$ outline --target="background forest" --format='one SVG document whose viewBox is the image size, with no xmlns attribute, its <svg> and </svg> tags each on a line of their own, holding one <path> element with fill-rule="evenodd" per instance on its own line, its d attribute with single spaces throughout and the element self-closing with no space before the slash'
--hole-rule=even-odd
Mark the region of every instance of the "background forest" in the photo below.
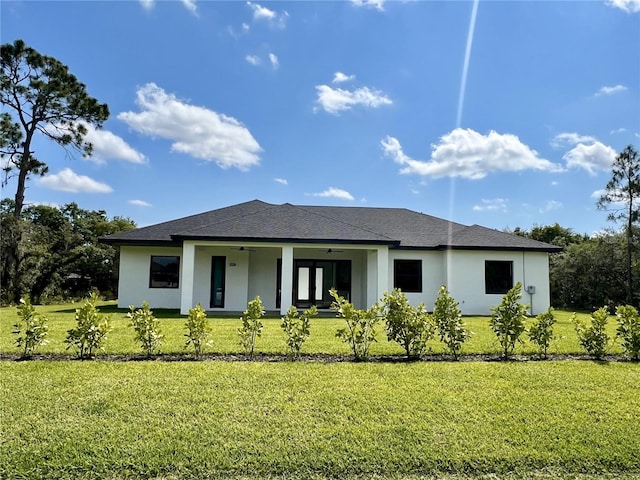
<svg viewBox="0 0 640 480">
<path fill-rule="evenodd" d="M 528 231 L 516 228 L 512 233 L 563 247 L 563 252 L 550 255 L 550 285 L 552 306 L 565 309 L 592 310 L 606 305 L 612 308 L 616 305 L 627 303 L 627 273 L 626 269 L 627 237 L 626 232 L 604 231 L 592 236 L 576 233 L 557 224 L 550 226 L 537 226 Z M 640 280 L 640 266 L 637 260 L 637 256 L 633 254 L 632 269 L 633 285 L 637 285 Z M 638 306 L 640 298 L 634 290 L 633 295 L 633 305 Z M 637 238 L 638 230 L 634 229 L 633 238 Z"/>
<path fill-rule="evenodd" d="M 59 207 L 43 205 L 31 205 L 24 209 L 17 220 L 13 214 L 13 200 L 3 199 L 0 203 L 0 247 L 2 251 L 0 266 L 2 304 L 18 302 L 13 292 L 18 291 L 29 295 L 34 303 L 52 303 L 84 297 L 91 290 L 98 290 L 103 297 L 110 299 L 117 298 L 118 251 L 114 247 L 98 242 L 98 237 L 135 228 L 135 223 L 127 218 L 117 217 L 109 218 L 104 210 L 95 211 L 83 210 L 75 202 Z M 8 272 L 10 256 L 6 254 L 11 238 L 11 232 L 21 231 L 18 251 L 19 285 L 10 288 L 12 279 Z"/>
</svg>

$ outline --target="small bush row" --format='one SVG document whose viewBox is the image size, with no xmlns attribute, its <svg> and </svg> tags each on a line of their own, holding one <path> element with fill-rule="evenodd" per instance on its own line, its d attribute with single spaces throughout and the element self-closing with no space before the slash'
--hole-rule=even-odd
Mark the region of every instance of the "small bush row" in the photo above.
<svg viewBox="0 0 640 480">
<path fill-rule="evenodd" d="M 377 341 L 377 325 L 384 323 L 388 340 L 400 344 L 408 358 L 417 358 L 426 351 L 428 342 L 437 335 L 453 359 L 458 359 L 463 345 L 473 334 L 465 326 L 458 304 L 442 285 L 432 312 L 428 312 L 424 304 L 412 307 L 403 291 L 395 289 L 366 310 L 358 309 L 332 289 L 332 310 L 345 321 L 345 327 L 338 330 L 335 335 L 349 345 L 355 360 L 368 360 L 371 343 Z M 522 343 L 525 334 L 536 347 L 541 358 L 546 358 L 549 347 L 556 338 L 553 331 L 555 320 L 552 308 L 536 317 L 527 331 L 525 324 L 528 306 L 520 302 L 522 285 L 518 283 L 502 297 L 501 303 L 491 309 L 492 315 L 489 324 L 500 345 L 502 357 L 506 359 L 512 355 L 517 343 Z M 633 360 L 640 360 L 640 316 L 635 308 L 627 305 L 617 307 L 615 314 L 617 325 L 616 335 L 613 339 L 605 332 L 610 315 L 607 307 L 601 308 L 591 314 L 590 322 L 586 322 L 573 315 L 572 320 L 580 344 L 589 355 L 600 360 L 618 338 L 626 355 Z M 93 293 L 75 312 L 76 328 L 68 330 L 65 342 L 68 349 L 73 349 L 81 359 L 90 358 L 103 347 L 111 326 L 110 316 L 101 313 L 96 306 L 99 297 Z M 23 297 L 17 308 L 20 320 L 14 325 L 15 342 L 24 357 L 32 356 L 38 346 L 46 344 L 48 331 L 47 318 L 37 313 L 28 297 Z M 163 338 L 159 322 L 145 300 L 140 308 L 130 306 L 127 316 L 134 331 L 134 338 L 144 353 L 150 357 L 159 353 Z M 281 327 L 286 336 L 287 354 L 292 359 L 298 358 L 304 342 L 310 337 L 310 319 L 319 314 L 315 306 L 300 312 L 293 305 L 281 319 Z M 246 355 L 253 356 L 257 340 L 261 335 L 265 310 L 259 296 L 250 301 L 240 319 L 242 323 L 238 331 L 239 342 Z M 186 320 L 185 348 L 192 348 L 195 356 L 200 357 L 204 348 L 211 345 L 211 330 L 205 310 L 199 304 L 190 310 Z"/>
</svg>

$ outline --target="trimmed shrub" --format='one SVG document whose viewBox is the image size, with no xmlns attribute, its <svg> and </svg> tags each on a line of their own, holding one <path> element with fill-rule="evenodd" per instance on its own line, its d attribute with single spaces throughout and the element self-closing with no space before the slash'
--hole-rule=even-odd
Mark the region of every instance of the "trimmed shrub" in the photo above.
<svg viewBox="0 0 640 480">
<path fill-rule="evenodd" d="M 89 298 L 84 299 L 84 305 L 76 310 L 75 317 L 78 326 L 74 329 L 68 330 L 66 339 L 67 349 L 74 348 L 77 352 L 80 359 L 91 358 L 96 350 L 102 349 L 107 333 L 111 330 L 110 319 L 110 315 L 101 314 L 95 305 L 99 299 L 95 292 Z"/>
<path fill-rule="evenodd" d="M 462 348 L 463 343 L 472 336 L 472 332 L 466 330 L 458 304 L 450 295 L 445 286 L 441 286 L 439 292 L 432 315 L 439 333 L 440 341 L 445 344 L 450 354 L 457 360 Z"/>
<path fill-rule="evenodd" d="M 513 354 L 516 342 L 522 342 L 521 337 L 526 330 L 525 323 L 527 316 L 527 310 L 528 306 L 520 303 L 522 284 L 519 282 L 504 295 L 501 302 L 498 306 L 491 308 L 493 314 L 489 324 L 497 337 L 502 350 L 502 356 L 506 359 Z"/>
<path fill-rule="evenodd" d="M 261 332 L 263 327 L 261 320 L 265 313 L 264 307 L 259 296 L 256 296 L 254 300 L 248 302 L 248 308 L 244 312 L 241 318 L 242 323 L 242 327 L 238 329 L 238 333 L 241 345 L 247 355 L 253 356 L 255 347 L 256 339 L 261 336 Z"/>
<path fill-rule="evenodd" d="M 369 357 L 369 350 L 371 343 L 377 341 L 375 327 L 380 320 L 381 308 L 378 303 L 375 304 L 367 310 L 356 309 L 353 305 L 337 293 L 336 289 L 330 289 L 330 295 L 335 299 L 331 306 L 332 310 L 336 311 L 338 316 L 345 320 L 347 326 L 337 331 L 335 335 L 349 345 L 357 361 L 366 361 Z"/>
<path fill-rule="evenodd" d="M 528 337 L 538 348 L 538 353 L 541 358 L 547 358 L 547 354 L 550 344 L 555 338 L 553 331 L 553 326 L 556 320 L 553 314 L 553 308 L 549 307 L 547 312 L 538 315 L 528 332 Z"/>
<path fill-rule="evenodd" d="M 281 327 L 287 336 L 287 340 L 288 354 L 290 358 L 294 358 L 299 355 L 302 345 L 310 335 L 310 319 L 318 314 L 317 308 L 314 304 L 312 307 L 303 311 L 301 316 L 295 306 L 291 306 L 285 316 L 282 317 Z"/>
<path fill-rule="evenodd" d="M 44 345 L 49 342 L 45 339 L 48 333 L 47 317 L 37 313 L 34 306 L 31 303 L 29 296 L 23 296 L 17 308 L 17 314 L 21 319 L 15 324 L 13 334 L 17 335 L 15 342 L 16 346 L 22 349 L 22 356 L 27 357 L 33 354 L 38 346 Z"/>
<path fill-rule="evenodd" d="M 632 306 L 627 305 L 625 306 L 618 306 L 616 310 L 616 316 L 618 324 L 616 334 L 617 338 L 621 339 L 625 354 L 636 361 L 640 359 L 640 317 L 637 310 Z"/>
<path fill-rule="evenodd" d="M 604 306 L 591 314 L 591 323 L 588 325 L 574 314 L 572 318 L 579 341 L 581 345 L 587 353 L 597 359 L 601 359 L 608 350 L 610 338 L 606 331 L 606 327 L 609 315 L 608 307 Z"/>
<path fill-rule="evenodd" d="M 194 308 L 190 309 L 185 326 L 187 330 L 185 348 L 187 348 L 191 345 L 194 349 L 194 353 L 197 358 L 201 355 L 204 346 L 210 346 L 211 342 L 208 338 L 211 331 L 208 321 L 206 312 L 201 306 L 199 302 Z"/>
<path fill-rule="evenodd" d="M 435 327 L 426 310 L 424 303 L 415 308 L 410 304 L 405 294 L 399 289 L 395 289 L 390 293 L 385 292 L 382 301 L 383 314 L 386 324 L 386 330 L 388 339 L 397 343 L 403 347 L 407 356 L 411 358 L 419 357 L 425 351 L 427 342 L 435 335 Z"/>
<path fill-rule="evenodd" d="M 132 304 L 129 308 L 130 312 L 126 315 L 130 320 L 129 326 L 133 326 L 135 333 L 135 339 L 140 345 L 143 351 L 150 357 L 159 351 L 163 336 L 160 332 L 159 322 L 150 309 L 148 303 L 144 301 L 141 308 L 137 309 Z"/>
</svg>

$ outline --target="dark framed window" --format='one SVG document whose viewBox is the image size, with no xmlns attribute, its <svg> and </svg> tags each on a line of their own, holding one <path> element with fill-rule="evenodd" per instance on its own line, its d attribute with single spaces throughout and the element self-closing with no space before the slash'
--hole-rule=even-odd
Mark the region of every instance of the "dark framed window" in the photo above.
<svg viewBox="0 0 640 480">
<path fill-rule="evenodd" d="M 422 292 L 422 260 L 394 260 L 394 287 L 402 290 L 403 292 L 416 293 Z"/>
<path fill-rule="evenodd" d="M 149 288 L 179 288 L 180 256 L 153 256 L 152 254 L 150 264 L 150 273 Z"/>
<path fill-rule="evenodd" d="M 493 261 L 487 260 L 485 263 L 485 290 L 486 294 L 506 294 L 513 286 L 513 261 Z"/>
<path fill-rule="evenodd" d="M 226 257 L 222 256 L 212 256 L 211 277 L 211 289 L 210 308 L 224 308 L 225 292 Z"/>
</svg>

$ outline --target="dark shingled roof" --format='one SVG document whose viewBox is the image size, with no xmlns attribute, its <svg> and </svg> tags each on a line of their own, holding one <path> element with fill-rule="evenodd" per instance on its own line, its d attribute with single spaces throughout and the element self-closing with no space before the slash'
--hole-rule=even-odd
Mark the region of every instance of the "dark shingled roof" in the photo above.
<svg viewBox="0 0 640 480">
<path fill-rule="evenodd" d="M 406 209 L 394 208 L 300 206 L 288 204 L 276 205 L 254 200 L 249 202 L 104 237 L 102 241 L 114 244 L 161 245 L 179 244 L 186 239 L 240 241 L 264 241 L 268 242 L 285 241 L 309 243 L 317 242 L 336 243 L 385 244 L 393 248 L 436 249 L 475 249 L 528 250 L 548 252 L 560 251 L 559 247 L 475 225 L 466 226 Z"/>
</svg>

